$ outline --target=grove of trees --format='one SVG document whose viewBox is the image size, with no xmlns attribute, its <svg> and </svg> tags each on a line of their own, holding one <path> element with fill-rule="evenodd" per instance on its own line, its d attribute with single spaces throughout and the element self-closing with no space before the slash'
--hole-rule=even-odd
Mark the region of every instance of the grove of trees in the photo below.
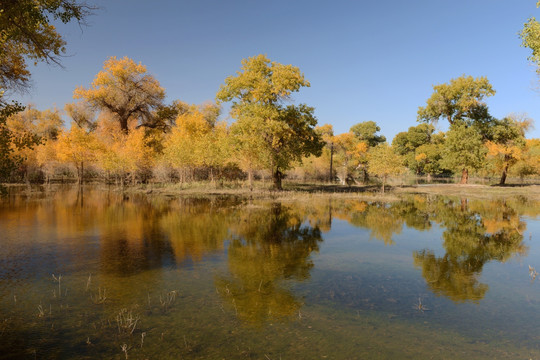
<svg viewBox="0 0 540 360">
<path fill-rule="evenodd" d="M 50 22 L 54 20 L 83 22 L 93 9 L 73 0 L 20 0 L 4 2 L 0 22 L 0 182 L 46 182 L 67 178 L 88 179 L 122 184 L 155 181 L 161 182 L 222 181 L 226 179 L 246 180 L 251 189 L 256 175 L 272 178 L 273 189 L 282 189 L 282 179 L 286 176 L 303 180 L 338 181 L 342 184 L 366 183 L 375 175 L 385 186 L 388 177 L 406 173 L 428 176 L 459 174 L 461 183 L 467 183 L 471 173 L 482 176 L 498 176 L 500 184 L 505 184 L 509 175 L 522 177 L 540 174 L 540 139 L 526 139 L 525 135 L 533 122 L 525 115 L 511 114 L 499 120 L 491 115 L 485 99 L 496 94 L 487 78 L 464 75 L 434 86 L 432 94 L 418 110 L 417 125 L 399 133 L 389 143 L 375 121 L 358 122 L 347 133 L 335 134 L 331 124 L 318 125 L 314 108 L 306 104 L 295 104 L 290 96 L 310 84 L 298 67 L 276 63 L 263 54 L 243 59 L 239 71 L 225 79 L 212 102 L 191 105 L 178 99 L 165 104 L 166 91 L 144 65 L 129 58 L 109 57 L 90 85 L 74 89 L 74 102 L 66 105 L 64 111 L 55 108 L 42 110 L 7 101 L 9 94 L 28 86 L 30 75 L 26 60 L 58 63 L 66 43 Z M 531 17 L 520 34 L 524 46 L 533 50 L 530 60 L 540 67 L 540 25 Z M 224 102 L 230 104 L 230 121 L 221 121 L 221 106 Z M 450 125 L 446 132 L 436 132 L 434 124 L 442 120 Z"/>
<path fill-rule="evenodd" d="M 499 176 L 502 185 L 509 175 L 522 177 L 540 174 L 540 140 L 524 138 L 533 121 L 524 115 L 512 114 L 502 119 L 495 119 L 482 99 L 495 93 L 487 79 L 463 76 L 433 87 L 433 94 L 418 111 L 419 124 L 397 134 L 390 145 L 374 121 L 361 122 L 351 127 L 349 132 L 335 135 L 330 124 L 318 126 L 313 107 L 303 104 L 290 104 L 290 94 L 310 85 L 297 67 L 273 62 L 263 55 L 242 60 L 241 71 L 226 79 L 216 96 L 217 101 L 196 105 L 176 100 L 169 104 L 164 103 L 165 91 L 143 65 L 128 58 L 109 57 L 89 88 L 79 87 L 74 92 L 76 102 L 65 105 L 65 113 L 70 120 L 69 127 L 64 122 L 61 110 L 54 108 L 41 111 L 31 106 L 6 116 L 5 127 L 10 134 L 8 158 L 18 166 L 12 166 L 6 179 L 12 181 L 47 181 L 76 177 L 81 184 L 84 178 L 121 184 L 155 181 L 161 182 L 222 181 L 226 179 L 246 180 L 250 188 L 255 175 L 271 177 L 274 189 L 281 189 L 283 176 L 305 180 L 339 181 L 343 184 L 365 183 L 373 176 L 379 178 L 384 187 L 389 177 L 405 173 L 428 176 L 460 174 L 462 183 L 467 183 L 470 171 L 481 176 Z M 231 122 L 220 121 L 222 102 L 231 102 Z M 451 123 L 447 132 L 436 132 L 433 124 L 442 119 Z"/>
</svg>

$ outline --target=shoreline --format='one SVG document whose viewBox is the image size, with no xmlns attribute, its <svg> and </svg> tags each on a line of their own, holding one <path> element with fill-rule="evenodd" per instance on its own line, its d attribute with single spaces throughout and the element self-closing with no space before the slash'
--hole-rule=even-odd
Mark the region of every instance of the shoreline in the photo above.
<svg viewBox="0 0 540 360">
<path fill-rule="evenodd" d="M 364 185 L 346 186 L 330 184 L 307 184 L 285 183 L 282 191 L 273 190 L 267 187 L 268 183 L 256 183 L 253 190 L 238 184 L 221 186 L 213 186 L 209 183 L 185 184 L 154 184 L 132 185 L 123 187 L 115 185 L 108 185 L 96 183 L 84 184 L 82 189 L 88 188 L 107 189 L 108 191 L 121 192 L 128 195 L 133 195 L 137 194 L 160 197 L 204 197 L 225 196 L 255 199 L 288 200 L 315 197 L 325 197 L 348 198 L 376 201 L 394 201 L 406 195 L 424 195 L 453 196 L 482 199 L 504 198 L 522 196 L 532 200 L 540 200 L 540 185 L 534 184 L 486 185 L 472 184 L 425 184 L 389 186 L 383 195 L 378 185 Z M 52 191 L 56 188 L 78 186 L 73 184 L 30 185 L 30 189 L 26 184 L 6 184 L 6 189 L 23 189 L 28 194 L 40 194 Z"/>
</svg>

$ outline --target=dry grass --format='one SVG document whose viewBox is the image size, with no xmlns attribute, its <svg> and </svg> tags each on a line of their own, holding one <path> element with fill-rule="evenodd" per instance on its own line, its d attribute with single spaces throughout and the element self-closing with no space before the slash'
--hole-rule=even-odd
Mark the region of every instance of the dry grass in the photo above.
<svg viewBox="0 0 540 360">
<path fill-rule="evenodd" d="M 207 182 L 206 186 L 199 184 L 192 186 L 179 186 L 175 184 L 155 186 L 139 186 L 127 188 L 126 192 L 143 193 L 150 195 L 175 197 L 180 196 L 194 197 L 205 196 L 233 196 L 254 199 L 290 200 L 314 197 L 322 197 L 351 198 L 374 201 L 391 201 L 398 200 L 401 195 L 412 194 L 426 194 L 469 197 L 486 199 L 523 196 L 533 200 L 540 200 L 540 185 L 526 184 L 501 186 L 497 185 L 459 184 L 426 184 L 395 186 L 387 187 L 386 193 L 382 194 L 378 185 L 362 185 L 346 186 L 331 184 L 284 183 L 284 191 L 275 191 L 270 189 L 268 184 L 257 183 L 253 190 L 243 187 L 225 187 L 221 188 L 213 187 Z"/>
<path fill-rule="evenodd" d="M 369 201 L 394 201 L 399 199 L 401 195 L 412 194 L 425 194 L 457 196 L 486 199 L 523 196 L 533 200 L 540 200 L 540 185 L 532 184 L 489 185 L 473 184 L 462 185 L 458 184 L 432 184 L 398 185 L 387 186 L 386 192 L 382 194 L 378 185 L 360 185 L 346 186 L 334 184 L 314 183 L 284 182 L 284 191 L 276 191 L 271 189 L 271 183 L 258 181 L 254 183 L 252 190 L 243 182 L 231 182 L 218 185 L 207 182 L 201 182 L 178 184 L 146 184 L 123 187 L 111 187 L 99 184 L 87 185 L 95 189 L 100 189 L 128 194 L 145 194 L 149 196 L 178 197 L 230 196 L 251 199 L 290 200 L 300 200 L 305 198 L 318 197 L 352 198 Z M 37 187 L 32 189 L 34 195 L 42 196 L 44 191 L 43 187 Z M 52 187 L 49 191 L 53 192 L 56 188 Z"/>
<path fill-rule="evenodd" d="M 392 188 L 395 194 L 427 194 L 453 196 L 461 196 L 465 197 L 486 199 L 510 197 L 523 196 L 531 200 L 540 200 L 540 185 L 506 185 L 502 186 L 494 185 L 472 185 L 450 184 L 429 184 L 425 185 L 416 185 Z"/>
</svg>

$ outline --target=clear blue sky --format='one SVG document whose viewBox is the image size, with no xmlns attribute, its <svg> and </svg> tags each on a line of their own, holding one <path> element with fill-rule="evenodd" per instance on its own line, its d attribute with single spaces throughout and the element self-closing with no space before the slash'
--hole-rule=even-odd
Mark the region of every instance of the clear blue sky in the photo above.
<svg viewBox="0 0 540 360">
<path fill-rule="evenodd" d="M 527 113 L 537 122 L 536 127 L 527 137 L 540 137 L 540 92 L 534 89 L 540 85 L 533 66 L 526 61 L 529 51 L 521 47 L 517 34 L 529 16 L 540 16 L 535 0 L 465 0 L 447 1 L 433 0 L 343 1 L 289 0 L 258 1 L 193 0 L 189 1 L 97 0 L 92 2 L 102 8 L 89 19 L 90 26 L 81 29 L 76 25 L 58 26 L 68 43 L 67 51 L 69 56 L 63 59 L 64 69 L 41 64 L 32 68 L 34 86 L 28 95 L 18 98 L 25 103 L 32 102 L 41 110 L 55 105 L 60 108 L 72 101 L 72 93 L 76 86 L 88 86 L 109 56 L 127 56 L 145 65 L 167 91 L 167 101 L 178 99 L 191 103 L 199 103 L 212 99 L 225 78 L 239 70 L 241 59 L 263 53 L 276 62 L 298 66 L 311 83 L 311 88 L 305 88 L 294 96 L 295 102 L 303 102 L 315 107 L 320 124 L 331 123 L 336 133 L 346 132 L 355 123 L 374 120 L 390 140 L 399 132 L 416 125 L 416 112 L 432 93 L 432 85 L 446 82 L 463 74 L 487 77 L 497 92 L 488 102 L 493 116 L 502 117 L 512 112 Z"/>
</svg>

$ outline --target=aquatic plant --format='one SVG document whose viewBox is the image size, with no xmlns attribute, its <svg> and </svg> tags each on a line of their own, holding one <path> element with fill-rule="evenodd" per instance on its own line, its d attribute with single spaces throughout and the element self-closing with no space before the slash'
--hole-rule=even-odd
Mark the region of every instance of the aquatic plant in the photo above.
<svg viewBox="0 0 540 360">
<path fill-rule="evenodd" d="M 96 304 L 103 304 L 107 299 L 106 290 L 104 287 L 103 290 L 99 287 L 98 289 L 98 293 L 90 296 L 93 303 Z"/>
<path fill-rule="evenodd" d="M 138 322 L 140 318 L 138 315 L 134 315 L 132 311 L 126 308 L 122 308 L 117 315 L 116 318 L 117 325 L 119 334 L 130 335 L 134 332 Z"/>
</svg>

